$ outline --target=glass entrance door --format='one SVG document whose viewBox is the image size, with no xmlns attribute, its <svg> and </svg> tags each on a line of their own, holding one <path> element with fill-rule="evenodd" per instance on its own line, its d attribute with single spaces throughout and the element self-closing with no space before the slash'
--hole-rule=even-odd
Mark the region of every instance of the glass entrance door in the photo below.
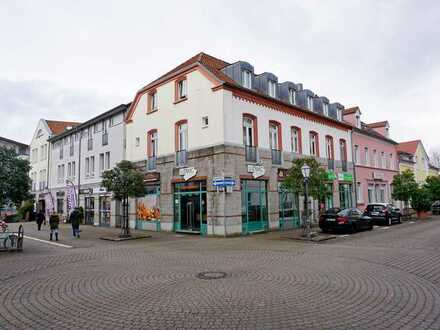
<svg viewBox="0 0 440 330">
<path fill-rule="evenodd" d="M 295 194 L 284 190 L 280 190 L 279 195 L 279 225 L 281 230 L 292 229 L 301 227 L 300 226 L 299 209 L 299 198 L 298 194 Z"/>
<path fill-rule="evenodd" d="M 201 181 L 199 182 L 188 182 L 175 184 L 174 195 L 174 225 L 175 231 L 179 231 L 199 233 L 203 235 L 207 234 L 207 219 L 206 196 L 206 182 Z"/>
<path fill-rule="evenodd" d="M 268 221 L 267 198 L 266 182 L 258 180 L 242 180 L 241 184 L 242 196 L 242 233 L 247 234 L 251 232 L 262 231 L 268 229 Z"/>
<path fill-rule="evenodd" d="M 95 208 L 94 197 L 85 197 L 85 224 L 92 225 L 94 224 L 94 210 Z"/>
</svg>

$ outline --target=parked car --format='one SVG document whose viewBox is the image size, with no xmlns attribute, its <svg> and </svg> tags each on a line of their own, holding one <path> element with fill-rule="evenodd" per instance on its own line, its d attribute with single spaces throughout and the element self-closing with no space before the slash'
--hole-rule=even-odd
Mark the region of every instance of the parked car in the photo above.
<svg viewBox="0 0 440 330">
<path fill-rule="evenodd" d="M 432 214 L 435 215 L 440 215 L 440 201 L 437 201 L 432 204 Z"/>
<path fill-rule="evenodd" d="M 385 203 L 372 203 L 368 204 L 363 214 L 372 218 L 374 224 L 382 224 L 386 225 L 391 226 L 394 222 L 401 223 L 401 214 L 400 209 L 393 207 L 393 205 Z"/>
<path fill-rule="evenodd" d="M 370 230 L 373 229 L 373 223 L 371 218 L 362 214 L 360 210 L 356 208 L 338 209 L 340 208 L 331 208 L 321 215 L 319 222 L 319 226 L 323 232 L 327 232 L 331 230 L 336 231 L 348 231 L 353 233 L 359 230 L 364 229 Z"/>
</svg>

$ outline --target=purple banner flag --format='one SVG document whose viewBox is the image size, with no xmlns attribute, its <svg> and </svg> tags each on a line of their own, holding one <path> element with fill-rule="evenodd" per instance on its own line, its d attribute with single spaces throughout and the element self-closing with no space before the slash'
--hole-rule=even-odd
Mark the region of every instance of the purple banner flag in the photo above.
<svg viewBox="0 0 440 330">
<path fill-rule="evenodd" d="M 71 212 L 78 206 L 77 199 L 76 190 L 75 186 L 72 181 L 67 181 L 66 193 L 67 199 L 67 206 L 68 214 L 70 215 Z"/>
</svg>

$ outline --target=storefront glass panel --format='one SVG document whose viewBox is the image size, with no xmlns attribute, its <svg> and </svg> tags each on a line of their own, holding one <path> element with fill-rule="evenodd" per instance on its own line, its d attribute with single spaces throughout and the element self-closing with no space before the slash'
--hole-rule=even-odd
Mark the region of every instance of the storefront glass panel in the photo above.
<svg viewBox="0 0 440 330">
<path fill-rule="evenodd" d="M 341 184 L 339 185 L 340 203 L 340 207 L 343 209 L 353 207 L 352 198 L 352 185 L 350 184 Z"/>
<path fill-rule="evenodd" d="M 199 233 L 203 235 L 207 235 L 207 224 L 206 181 L 197 181 L 191 182 L 178 183 L 174 185 L 174 231 L 192 232 Z"/>
<path fill-rule="evenodd" d="M 111 201 L 109 196 L 102 196 L 100 197 L 99 198 L 99 225 L 105 227 L 109 227 L 110 225 L 111 205 Z"/>
<path fill-rule="evenodd" d="M 266 182 L 257 180 L 244 180 L 241 182 L 242 200 L 242 233 L 246 234 L 250 232 L 266 230 L 268 229 L 268 221 L 267 198 Z"/>
<path fill-rule="evenodd" d="M 94 224 L 94 213 L 95 213 L 94 209 L 95 205 L 95 201 L 94 197 L 85 197 L 85 224 L 92 225 Z"/>
<path fill-rule="evenodd" d="M 333 183 L 329 183 L 328 182 L 327 187 L 329 193 L 326 198 L 325 205 L 326 210 L 334 207 L 333 192 Z"/>
<path fill-rule="evenodd" d="M 301 227 L 300 226 L 299 207 L 299 198 L 298 194 L 297 194 L 283 190 L 280 186 L 279 191 L 279 225 L 281 230 L 292 229 Z"/>
</svg>

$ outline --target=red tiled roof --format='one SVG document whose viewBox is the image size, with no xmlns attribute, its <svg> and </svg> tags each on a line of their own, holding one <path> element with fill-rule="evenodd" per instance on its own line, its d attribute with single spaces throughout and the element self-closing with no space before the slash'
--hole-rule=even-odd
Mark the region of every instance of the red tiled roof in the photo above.
<svg viewBox="0 0 440 330">
<path fill-rule="evenodd" d="M 371 128 L 377 128 L 386 126 L 389 123 L 386 121 L 380 121 L 382 122 L 378 122 L 367 124 L 365 125 Z"/>
<path fill-rule="evenodd" d="M 355 106 L 357 107 L 348 108 L 343 110 L 343 115 L 346 115 L 356 113 L 358 111 L 360 111 L 359 107 Z"/>
<path fill-rule="evenodd" d="M 411 141 L 403 142 L 398 144 L 397 149 L 398 152 L 402 152 L 410 154 L 415 154 L 417 150 L 418 144 L 421 143 L 421 140 L 413 140 L 415 141 Z"/>
<path fill-rule="evenodd" d="M 66 129 L 68 126 L 72 127 L 76 126 L 80 124 L 79 122 L 70 122 L 62 121 L 46 120 L 47 123 L 53 134 L 55 135 L 63 133 Z"/>
</svg>

